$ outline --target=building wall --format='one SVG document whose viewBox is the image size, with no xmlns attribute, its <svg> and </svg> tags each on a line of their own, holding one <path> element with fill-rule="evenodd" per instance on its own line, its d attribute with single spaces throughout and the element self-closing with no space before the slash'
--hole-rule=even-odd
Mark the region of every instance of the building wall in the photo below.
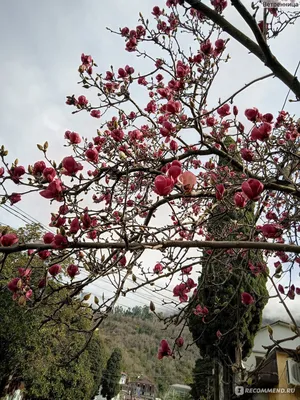
<svg viewBox="0 0 300 400">
<path fill-rule="evenodd" d="M 289 388 L 287 376 L 287 369 L 286 362 L 288 358 L 288 355 L 284 353 L 277 352 L 277 361 L 278 371 L 279 381 L 278 388 Z M 296 389 L 295 393 L 291 393 L 281 394 L 282 393 L 274 394 L 269 394 L 269 396 L 268 400 L 299 400 L 300 398 L 300 387 L 296 387 L 295 389 Z"/>
<path fill-rule="evenodd" d="M 259 330 L 256 335 L 252 352 L 250 356 L 243 363 L 245 368 L 249 371 L 253 370 L 256 366 L 256 356 L 263 357 L 266 351 L 262 346 L 267 346 L 273 344 L 269 336 L 267 328 Z M 294 334 L 289 327 L 281 324 L 277 324 L 271 326 L 273 330 L 273 338 L 276 340 L 282 339 L 293 336 Z M 300 346 L 300 337 L 292 341 L 287 341 L 282 344 L 283 347 L 289 349 L 294 349 L 298 346 Z"/>
</svg>

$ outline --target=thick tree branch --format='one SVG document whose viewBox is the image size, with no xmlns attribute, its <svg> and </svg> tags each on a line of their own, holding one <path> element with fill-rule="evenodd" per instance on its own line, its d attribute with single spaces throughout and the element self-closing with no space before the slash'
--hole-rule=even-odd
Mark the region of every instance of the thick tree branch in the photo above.
<svg viewBox="0 0 300 400">
<path fill-rule="evenodd" d="M 96 243 L 90 242 L 82 242 L 70 243 L 66 249 L 118 249 L 122 250 L 125 249 L 129 251 L 146 250 L 146 249 L 155 250 L 163 250 L 169 248 L 196 248 L 200 249 L 204 248 L 217 249 L 258 249 L 272 251 L 279 251 L 290 252 L 296 254 L 300 254 L 300 246 L 290 244 L 286 244 L 265 242 L 235 241 L 197 241 L 165 240 L 167 241 L 143 242 L 133 242 L 128 244 L 124 242 L 100 242 Z M 9 254 L 32 249 L 40 251 L 43 250 L 52 249 L 51 245 L 39 243 L 28 243 L 20 245 L 8 247 L 0 247 L 0 253 Z"/>
<path fill-rule="evenodd" d="M 266 43 L 262 43 L 263 39 L 262 35 L 259 36 L 253 25 L 256 23 L 252 16 L 248 12 L 246 8 L 237 0 L 232 0 L 232 3 L 243 18 L 247 23 L 254 33 L 259 44 L 256 43 L 234 26 L 218 13 L 204 4 L 199 0 L 185 0 L 189 5 L 202 13 L 210 19 L 241 44 L 258 58 L 273 72 L 275 76 L 283 82 L 295 95 L 297 99 L 300 99 L 300 84 L 297 78 L 288 71 L 276 58 L 272 53 Z"/>
</svg>

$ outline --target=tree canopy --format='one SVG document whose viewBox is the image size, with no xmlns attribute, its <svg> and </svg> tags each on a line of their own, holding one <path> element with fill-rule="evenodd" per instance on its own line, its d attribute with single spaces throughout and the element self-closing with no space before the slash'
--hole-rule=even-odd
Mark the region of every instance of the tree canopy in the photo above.
<svg viewBox="0 0 300 400">
<path fill-rule="evenodd" d="M 23 382 L 25 399 L 38 400 L 44 400 L 54 398 L 91 400 L 99 390 L 101 375 L 105 365 L 106 357 L 106 349 L 99 335 L 95 333 L 87 345 L 86 334 L 92 327 L 93 323 L 92 314 L 87 304 L 81 303 L 77 298 L 72 305 L 61 307 L 58 311 L 57 306 L 60 302 L 65 300 L 66 288 L 59 291 L 60 285 L 52 281 L 51 288 L 46 286 L 46 293 L 56 290 L 52 295 L 51 304 L 36 305 L 33 309 L 23 304 L 23 308 L 13 300 L 11 294 L 3 284 L 3 279 L 16 265 L 23 265 L 27 260 L 26 255 L 12 254 L 6 262 L 5 267 L 1 272 L 0 289 L 0 351 L 1 355 L 0 374 L 0 396 L 13 389 Z M 32 263 L 30 274 L 28 268 L 26 274 L 30 276 L 33 282 L 38 282 L 41 268 L 44 264 L 40 261 Z M 25 234 L 36 238 L 41 234 L 37 226 L 28 226 L 15 232 L 21 238 Z"/>
<path fill-rule="evenodd" d="M 178 313 L 165 322 L 179 324 L 187 320 L 191 314 L 210 318 L 212 330 L 216 330 L 209 312 L 221 307 L 225 316 L 238 311 L 239 327 L 244 355 L 248 353 L 252 336 L 245 327 L 250 321 L 251 311 L 257 311 L 253 327 L 258 328 L 260 311 L 266 302 L 264 280 L 270 281 L 274 295 L 283 306 L 293 324 L 296 335 L 300 334 L 288 305 L 300 294 L 295 268 L 300 264 L 299 231 L 300 208 L 299 153 L 300 131 L 298 117 L 282 109 L 258 109 L 251 98 L 247 107 L 238 107 L 239 98 L 249 87 L 270 80 L 285 84 L 293 101 L 300 101 L 300 82 L 274 55 L 272 42 L 299 20 L 299 11 L 279 8 L 264 8 L 260 1 L 245 5 L 239 0 L 212 0 L 209 7 L 199 0 L 167 0 L 164 7 L 154 6 L 147 17 L 140 14 L 137 25 L 133 28 L 125 26 L 111 33 L 119 35 L 127 51 L 137 56 L 136 65 L 108 66 L 105 72 L 99 71 L 96 62 L 97 56 L 82 53 L 78 69 L 80 80 L 80 94 L 68 95 L 65 101 L 74 114 L 85 113 L 95 121 L 95 132 L 84 136 L 71 128 L 63 134 L 66 142 L 65 155 L 62 159 L 54 159 L 51 141 L 36 145 L 41 155 L 26 168 L 19 159 L 13 160 L 3 143 L 1 149 L 0 186 L 2 203 L 13 206 L 29 194 L 40 207 L 51 204 L 55 211 L 49 214 L 49 230 L 40 242 L 3 228 L 0 237 L 1 267 L 5 270 L 10 255 L 22 254 L 22 268 L 31 269 L 36 261 L 43 261 L 36 269 L 40 274 L 37 280 L 15 266 L 5 278 L 14 300 L 21 305 L 52 302 L 58 294 L 64 296 L 57 305 L 58 313 L 62 304 L 76 305 L 76 296 L 87 286 L 99 278 L 108 277 L 114 293 L 104 300 L 94 299 L 94 310 L 100 316 L 95 324 L 88 329 L 90 336 L 114 308 L 120 296 L 148 286 L 154 293 L 167 289 L 172 290 Z M 212 90 L 218 87 L 219 72 L 228 64 L 234 72 L 234 60 L 230 56 L 232 39 L 240 43 L 249 62 L 255 58 L 267 68 L 269 73 L 247 82 L 227 98 L 221 92 L 218 101 Z M 158 358 L 174 356 L 174 349 L 163 339 L 158 352 Z M 244 25 L 240 30 L 227 18 L 226 11 L 232 9 Z M 214 283 L 220 284 L 219 265 L 224 265 L 225 286 L 213 292 Z M 219 210 L 226 215 L 226 222 L 213 226 L 212 221 Z M 220 340 L 224 344 L 232 339 L 230 328 L 226 326 Z M 190 299 L 195 295 L 202 302 L 192 310 Z M 200 268 L 198 262 L 206 258 L 210 260 L 207 268 Z M 156 263 L 149 259 L 154 250 L 159 255 Z M 258 269 L 262 261 L 269 266 L 264 272 Z M 236 285 L 236 300 L 228 301 Z M 238 278 L 240 273 L 245 278 L 242 283 Z M 156 312 L 152 302 L 151 311 Z"/>
</svg>

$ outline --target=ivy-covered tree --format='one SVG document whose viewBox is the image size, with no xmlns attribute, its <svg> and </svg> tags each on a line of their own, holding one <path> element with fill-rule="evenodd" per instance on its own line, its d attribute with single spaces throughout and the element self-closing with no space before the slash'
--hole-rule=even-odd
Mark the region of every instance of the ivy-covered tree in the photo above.
<svg viewBox="0 0 300 400">
<path fill-rule="evenodd" d="M 199 279 L 196 296 L 192 303 L 193 308 L 189 322 L 190 329 L 203 357 L 220 361 L 225 369 L 229 365 L 238 364 L 244 358 L 248 356 L 253 346 L 254 338 L 261 324 L 263 310 L 268 300 L 268 292 L 266 287 L 267 277 L 267 267 L 263 259 L 262 252 L 258 250 L 241 253 L 229 248 L 226 253 L 221 255 L 218 251 L 205 251 L 201 260 L 202 273 Z M 233 242 L 255 233 L 250 231 L 255 224 L 257 217 L 253 204 L 249 204 L 240 210 L 237 204 L 232 204 L 228 199 L 228 194 L 224 185 L 220 184 L 216 186 L 218 201 L 213 208 L 207 224 L 208 238 L 215 238 L 215 240 L 229 240 Z M 237 175 L 236 169 L 226 160 L 220 157 L 218 165 L 219 174 L 230 172 Z M 234 197 L 239 201 L 245 201 L 243 194 L 239 191 Z M 224 143 L 227 146 L 234 145 L 234 140 L 228 137 Z"/>
<path fill-rule="evenodd" d="M 121 375 L 121 368 L 122 354 L 120 349 L 116 347 L 113 351 L 107 363 L 106 369 L 104 370 L 101 381 L 101 395 L 108 400 L 112 400 L 111 399 L 118 394 L 120 388 L 119 383 Z"/>
</svg>

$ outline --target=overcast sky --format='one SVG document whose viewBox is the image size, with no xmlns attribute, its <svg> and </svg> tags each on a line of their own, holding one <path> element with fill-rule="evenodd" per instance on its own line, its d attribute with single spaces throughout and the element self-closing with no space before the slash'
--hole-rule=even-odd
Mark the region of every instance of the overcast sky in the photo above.
<svg viewBox="0 0 300 400">
<path fill-rule="evenodd" d="M 81 53 L 91 54 L 99 66 L 99 72 L 105 72 L 112 64 L 117 68 L 130 64 L 135 67 L 141 66 L 141 60 L 136 60 L 134 53 L 129 53 L 124 50 L 124 39 L 105 30 L 107 26 L 116 30 L 122 26 L 136 27 L 139 10 L 146 16 L 150 14 L 154 5 L 164 7 L 165 1 L 139 0 L 82 1 L 64 0 L 41 1 L 37 0 L 0 1 L 0 36 L 2 56 L 0 66 L 1 85 L 0 108 L 0 141 L 9 151 L 11 162 L 17 157 L 22 165 L 32 164 L 41 158 L 41 154 L 36 147 L 36 143 L 44 143 L 47 139 L 50 145 L 49 156 L 59 161 L 69 153 L 63 146 L 65 130 L 69 129 L 88 137 L 93 137 L 98 126 L 97 120 L 89 117 L 85 112 L 74 116 L 65 104 L 65 95 L 74 95 L 86 94 L 76 83 L 78 79 L 78 68 Z M 224 99 L 246 83 L 269 72 L 255 59 L 231 39 L 228 49 L 232 58 L 223 68 L 210 95 L 209 101 L 212 106 L 217 104 L 219 98 Z M 275 114 L 280 110 L 288 89 L 281 83 L 273 79 L 255 85 L 237 99 L 236 103 L 241 110 L 255 106 L 263 112 L 271 112 Z M 298 23 L 272 44 L 276 56 L 293 73 L 298 62 L 299 51 L 300 24 Z M 47 201 L 28 196 L 18 206 L 45 225 L 49 224 L 49 215 Z M 0 222 L 16 227 L 24 223 L 3 210 L 0 210 Z M 275 299 L 267 306 L 267 313 L 271 316 L 285 318 L 282 308 Z M 243 27 L 243 23 L 233 11 L 229 8 L 226 14 L 236 26 Z M 103 283 L 93 289 L 98 294 L 108 286 Z M 288 102 L 286 108 L 292 112 L 296 112 L 296 104 Z M 293 310 L 299 309 L 299 302 L 289 302 Z M 133 296 L 134 300 L 148 303 L 148 300 Z M 121 299 L 122 304 L 133 304 L 132 300 Z M 153 255 L 150 262 L 155 262 L 158 255 Z M 173 293 L 165 293 L 171 298 Z"/>
</svg>

